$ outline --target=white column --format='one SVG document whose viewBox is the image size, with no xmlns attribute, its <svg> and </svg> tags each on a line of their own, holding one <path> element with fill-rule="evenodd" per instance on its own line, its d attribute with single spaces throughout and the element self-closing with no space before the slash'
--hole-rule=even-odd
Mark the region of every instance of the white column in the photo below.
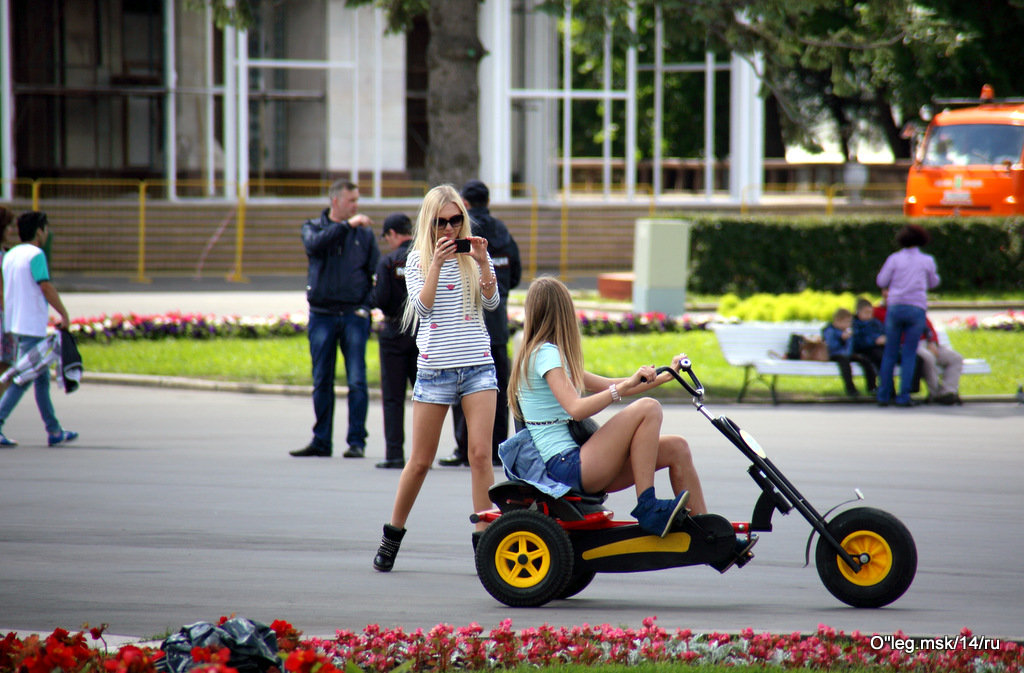
<svg viewBox="0 0 1024 673">
<path fill-rule="evenodd" d="M 603 39 L 603 73 L 602 90 L 604 94 L 603 103 L 602 164 L 602 189 L 605 200 L 609 199 L 612 179 L 612 147 L 611 143 L 612 127 L 612 100 L 610 94 L 612 87 L 612 39 L 610 21 L 606 14 Z"/>
<path fill-rule="evenodd" d="M 236 111 L 237 139 L 237 175 L 238 195 L 245 199 L 248 194 L 249 166 L 249 93 L 248 44 L 247 31 L 238 31 L 237 36 L 237 107 Z"/>
<path fill-rule="evenodd" d="M 479 160 L 479 178 L 490 187 L 492 201 L 502 201 L 510 198 L 509 181 L 512 173 L 511 160 L 511 113 L 509 91 L 511 87 L 511 7 L 509 2 L 501 0 L 488 0 L 480 6 L 478 17 L 478 33 L 487 53 L 479 63 L 478 72 L 479 102 L 478 127 L 480 155 Z"/>
<path fill-rule="evenodd" d="M 354 184 L 359 185 L 360 147 L 360 92 L 359 81 L 360 77 L 359 20 L 359 11 L 351 11 L 351 30 L 348 42 L 352 45 L 352 58 L 354 65 L 352 72 L 352 88 L 351 92 L 352 114 L 352 143 L 351 174 L 350 181 Z"/>
<path fill-rule="evenodd" d="M 558 128 L 557 99 L 549 96 L 523 100 L 522 181 L 533 186 L 536 198 L 543 201 L 550 199 L 557 180 L 556 162 L 558 154 Z M 527 89 L 550 91 L 558 88 L 559 37 L 556 18 L 531 6 L 526 8 L 523 27 L 522 53 L 520 57 L 523 61 L 524 84 Z M 506 100 L 506 109 L 511 110 L 511 100 Z M 511 153 L 509 161 L 510 168 L 514 163 Z"/>
<path fill-rule="evenodd" d="M 214 27 L 211 7 L 207 4 L 204 11 L 205 17 L 205 76 L 204 80 L 207 92 L 204 96 L 204 140 L 205 158 L 204 175 L 206 182 L 206 194 L 211 197 L 216 193 L 215 184 L 216 169 L 215 164 L 216 159 L 215 150 L 216 138 L 214 132 L 215 96 L 213 92 L 214 86 L 214 60 L 213 56 L 214 40 Z"/>
<path fill-rule="evenodd" d="M 662 10 L 660 5 L 655 5 L 654 86 L 654 106 L 652 162 L 652 187 L 655 198 L 661 196 L 663 188 L 662 181 L 662 160 L 664 77 L 664 32 Z"/>
<path fill-rule="evenodd" d="M 571 146 L 572 66 L 571 30 L 572 16 L 572 7 L 571 0 L 566 0 L 563 25 L 562 45 L 563 49 L 562 96 L 563 109 L 562 114 L 562 185 L 563 199 L 567 198 L 571 192 Z"/>
<path fill-rule="evenodd" d="M 12 85 L 10 37 L 10 5 L 9 0 L 0 0 L 0 199 L 7 201 L 11 200 L 13 193 L 13 181 L 15 177 L 13 134 L 14 122 L 14 111 Z"/>
<path fill-rule="evenodd" d="M 382 134 L 383 102 L 383 57 L 384 23 L 383 11 L 376 6 L 374 10 L 374 92 L 373 101 L 374 109 L 373 132 L 374 137 L 372 174 L 374 183 L 373 196 L 375 200 L 380 200 L 382 196 L 382 173 L 383 139 Z"/>
<path fill-rule="evenodd" d="M 705 58 L 705 135 L 704 139 L 705 159 L 704 172 L 705 196 L 708 200 L 712 199 L 714 188 L 714 172 L 715 150 L 714 144 L 715 114 L 715 57 L 713 52 L 707 51 Z"/>
<path fill-rule="evenodd" d="M 227 25 L 224 29 L 223 49 L 224 71 L 224 93 L 222 117 L 223 121 L 223 149 L 224 165 L 223 169 L 224 195 L 226 199 L 233 199 L 237 196 L 236 167 L 238 141 L 236 128 L 237 120 L 236 108 L 237 104 L 236 48 L 237 30 Z"/>
<path fill-rule="evenodd" d="M 167 182 L 167 199 L 176 201 L 176 176 L 177 172 L 176 151 L 176 93 L 177 83 L 176 58 L 175 0 L 164 0 L 163 6 L 164 12 L 164 85 L 167 89 L 164 100 L 164 141 L 165 163 L 165 178 Z"/>
<path fill-rule="evenodd" d="M 760 67 L 761 60 L 758 56 L 744 57 L 734 54 L 732 58 L 731 83 L 730 194 L 733 200 L 743 203 L 760 203 L 763 187 L 763 130 L 764 102 L 759 93 L 760 79 L 754 67 Z"/>
<path fill-rule="evenodd" d="M 626 153 L 625 160 L 626 182 L 626 197 L 630 200 L 634 198 L 636 189 L 637 112 L 637 72 L 638 66 L 637 47 L 632 44 L 627 48 L 626 69 L 627 88 L 626 105 Z M 638 12 L 635 0 L 631 5 L 628 21 L 630 32 L 635 34 L 637 30 L 638 18 Z"/>
</svg>

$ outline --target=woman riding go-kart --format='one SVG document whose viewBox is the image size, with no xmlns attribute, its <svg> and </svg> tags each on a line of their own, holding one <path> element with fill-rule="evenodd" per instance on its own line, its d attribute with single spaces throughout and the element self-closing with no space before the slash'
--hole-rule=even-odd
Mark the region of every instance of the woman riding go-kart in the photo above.
<svg viewBox="0 0 1024 673">
<path fill-rule="evenodd" d="M 574 595 L 587 586 L 597 572 L 628 572 L 707 564 L 722 572 L 750 561 L 757 532 L 771 532 L 774 512 L 799 511 L 819 536 L 814 559 L 823 584 L 836 598 L 855 607 L 879 607 L 897 600 L 911 584 L 916 571 L 916 547 L 910 533 L 898 519 L 878 509 L 859 507 L 842 511 L 830 520 L 815 510 L 766 455 L 753 437 L 725 416 L 714 417 L 703 404 L 704 389 L 686 357 L 677 357 L 671 367 L 641 368 L 632 378 L 613 381 L 603 400 L 595 393 L 582 398 L 568 381 L 584 381 L 592 392 L 596 378 L 572 366 L 573 330 L 578 335 L 571 298 L 558 280 L 538 279 L 527 294 L 524 343 L 513 369 L 510 395 L 528 426 L 502 445 L 501 456 L 511 480 L 494 485 L 488 493 L 496 508 L 474 513 L 472 521 L 489 523 L 475 544 L 477 574 L 485 588 L 496 599 L 511 606 L 535 606 Z M 699 483 L 683 438 L 660 437 L 660 404 L 641 399 L 614 417 L 579 449 L 546 456 L 540 449 L 553 428 L 572 439 L 565 423 L 531 423 L 544 408 L 529 396 L 548 387 L 555 404 L 574 418 L 589 417 L 622 395 L 618 387 L 633 395 L 673 378 L 692 395 L 694 406 L 751 462 L 748 472 L 760 490 L 749 522 L 733 522 L 705 511 Z M 676 497 L 656 507 L 658 515 L 645 521 L 643 499 L 657 467 L 668 467 Z M 636 482 L 638 495 L 637 521 L 616 521 L 604 505 L 604 491 L 625 488 Z M 570 366 L 530 356 L 551 343 L 569 353 Z M 593 455 L 601 449 L 618 457 L 619 472 L 601 469 L 602 461 Z M 650 417 L 656 418 L 655 432 L 637 432 Z M 698 494 L 697 506 L 685 509 L 687 491 Z M 665 452 L 666 443 L 682 442 L 683 451 Z M 615 422 L 635 405 L 643 408 L 623 421 Z"/>
</svg>

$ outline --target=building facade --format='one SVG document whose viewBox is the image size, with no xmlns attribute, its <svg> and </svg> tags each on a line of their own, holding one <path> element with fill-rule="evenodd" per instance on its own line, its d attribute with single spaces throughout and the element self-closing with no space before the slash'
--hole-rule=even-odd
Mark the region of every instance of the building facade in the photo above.
<svg viewBox="0 0 1024 673">
<path fill-rule="evenodd" d="M 403 35 L 386 34 L 384 14 L 371 6 L 348 8 L 343 0 L 253 0 L 254 23 L 247 31 L 217 27 L 211 11 L 186 0 L 0 0 L 0 155 L 0 199 L 10 199 L 19 181 L 38 177 L 163 180 L 167 197 L 248 195 L 260 183 L 260 193 L 284 193 L 283 181 L 331 179 L 350 175 L 370 198 L 421 194 L 429 135 L 426 119 L 428 27 L 423 19 Z M 614 158 L 607 146 L 600 158 L 605 196 L 609 195 L 613 163 L 621 164 L 625 195 L 632 198 L 635 187 L 636 74 L 639 67 L 635 48 L 626 49 L 627 75 L 624 85 L 593 91 L 572 90 L 570 41 L 559 27 L 571 22 L 571 4 L 562 20 L 533 10 L 536 0 L 487 0 L 480 5 L 479 34 L 489 54 L 480 63 L 480 177 L 495 185 L 496 199 L 513 197 L 512 185 L 525 182 L 539 199 L 552 199 L 572 183 L 570 142 L 572 110 L 583 100 L 625 107 L 626 152 Z M 734 127 L 730 193 L 750 199 L 760 179 L 761 112 L 756 80 L 745 60 L 708 64 L 708 74 L 723 67 L 733 70 Z"/>
</svg>

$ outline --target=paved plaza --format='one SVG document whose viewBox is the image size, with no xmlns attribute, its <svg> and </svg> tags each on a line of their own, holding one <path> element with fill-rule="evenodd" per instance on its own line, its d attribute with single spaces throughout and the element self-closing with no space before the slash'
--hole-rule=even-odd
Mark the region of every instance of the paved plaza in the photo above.
<svg viewBox="0 0 1024 673">
<path fill-rule="evenodd" d="M 818 508 L 824 511 L 862 489 L 869 504 L 900 516 L 915 536 L 920 559 L 916 580 L 904 597 L 884 610 L 857 610 L 841 604 L 824 590 L 813 567 L 803 567 L 808 525 L 797 515 L 775 517 L 776 530 L 762 537 L 753 563 L 722 576 L 706 567 L 598 577 L 580 596 L 533 609 L 510 609 L 488 596 L 476 576 L 470 544 L 469 469 L 435 468 L 426 481 L 393 574 L 376 573 L 370 563 L 394 495 L 398 472 L 373 468 L 384 455 L 380 403 L 370 404 L 368 456 L 364 459 L 294 459 L 287 452 L 308 442 L 313 418 L 309 397 L 89 384 L 70 396 L 55 394 L 57 414 L 82 437 L 68 448 L 47 449 L 41 424 L 30 398 L 21 404 L 3 429 L 22 445 L 0 452 L 0 630 L 41 631 L 108 622 L 112 633 L 148 639 L 185 624 L 235 614 L 264 622 L 286 618 L 309 635 L 331 635 L 336 628 L 359 629 L 371 622 L 411 629 L 443 623 L 494 626 L 508 617 L 515 627 L 588 623 L 635 624 L 653 614 L 668 629 L 814 631 L 819 623 L 850 631 L 951 634 L 966 626 L 979 635 L 1021 638 L 1024 615 L 1020 473 L 1024 472 L 1024 405 L 971 403 L 957 408 L 878 409 L 872 405 L 723 405 L 717 409 L 757 436 L 774 460 Z M 72 316 L 122 311 L 155 312 L 175 310 L 262 316 L 306 310 L 303 292 L 259 284 L 256 288 L 201 293 L 169 286 L 122 293 L 98 288 L 63 295 Z M 711 508 L 733 520 L 748 520 L 757 492 L 740 455 L 690 405 L 666 405 L 665 429 L 690 438 Z M 632 494 L 612 494 L 608 504 L 624 519 L 632 507 Z M 339 404 L 335 436 L 344 436 L 344 406 Z M 448 425 L 439 452 L 445 456 L 453 445 Z"/>
<path fill-rule="evenodd" d="M 706 567 L 599 577 L 577 598 L 534 609 L 509 609 L 489 597 L 476 578 L 470 543 L 469 469 L 436 467 L 425 482 L 394 572 L 384 575 L 371 569 L 371 559 L 390 509 L 398 473 L 373 467 L 383 455 L 379 404 L 370 405 L 368 458 L 295 459 L 286 452 L 307 442 L 313 413 L 308 398 L 85 384 L 77 393 L 55 399 L 61 419 L 82 437 L 68 448 L 48 449 L 34 405 L 22 404 L 3 429 L 22 444 L 0 452 L 0 630 L 41 631 L 107 622 L 112 633 L 148 638 L 187 623 L 236 614 L 263 622 L 286 618 L 308 634 L 329 635 L 337 628 L 360 629 L 369 623 L 410 628 L 477 622 L 489 629 L 508 617 L 516 628 L 544 624 L 636 624 L 653 614 L 669 629 L 814 631 L 820 622 L 844 630 L 950 634 L 965 626 L 982 635 L 1020 638 L 1024 618 L 1024 571 L 1019 561 L 1022 540 L 1020 475 L 1024 469 L 1024 407 L 1010 404 L 971 404 L 951 409 L 882 410 L 861 405 L 724 405 L 720 410 L 756 436 L 807 497 L 823 511 L 862 488 L 869 504 L 896 513 L 915 535 L 920 558 L 917 578 L 906 595 L 887 609 L 848 609 L 825 591 L 813 567 L 802 568 L 808 525 L 796 515 L 776 518 L 776 531 L 762 537 L 753 563 L 722 576 Z M 711 508 L 734 520 L 748 519 L 757 492 L 738 453 L 690 406 L 666 406 L 666 428 L 691 438 Z M 614 494 L 608 504 L 624 519 L 632 507 L 631 494 Z M 446 427 L 442 452 L 453 445 Z"/>
</svg>

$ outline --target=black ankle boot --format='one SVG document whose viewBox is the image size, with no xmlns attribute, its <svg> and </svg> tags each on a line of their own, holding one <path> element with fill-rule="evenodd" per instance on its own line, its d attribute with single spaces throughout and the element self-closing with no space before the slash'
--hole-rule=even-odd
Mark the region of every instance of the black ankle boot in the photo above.
<svg viewBox="0 0 1024 673">
<path fill-rule="evenodd" d="M 383 528 L 383 534 L 380 546 L 373 561 L 373 565 L 376 570 L 383 572 L 391 571 L 402 540 L 406 532 L 404 528 L 400 529 L 389 524 L 385 524 Z"/>
</svg>

